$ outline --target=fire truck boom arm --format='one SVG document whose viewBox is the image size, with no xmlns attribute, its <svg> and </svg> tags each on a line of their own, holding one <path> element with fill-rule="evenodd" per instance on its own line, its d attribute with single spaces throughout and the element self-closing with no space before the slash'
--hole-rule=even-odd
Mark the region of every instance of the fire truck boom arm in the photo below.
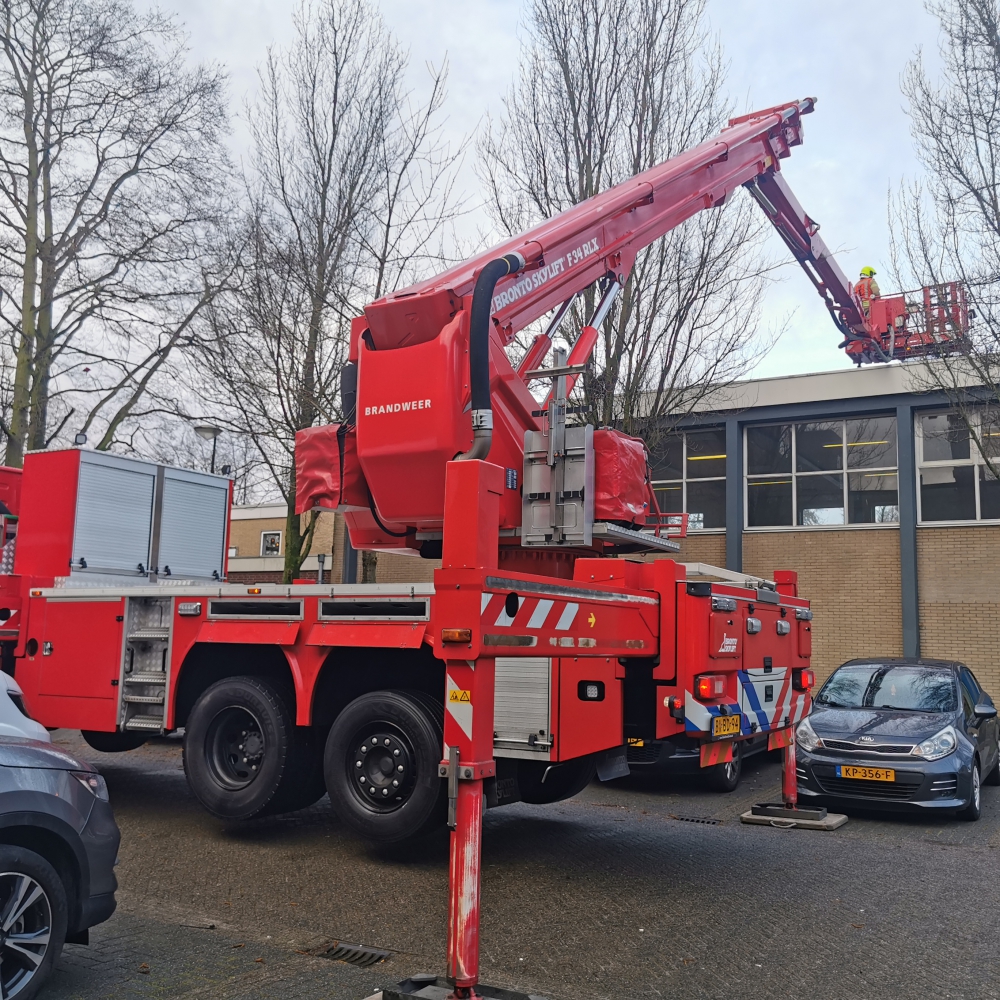
<svg viewBox="0 0 1000 1000">
<path fill-rule="evenodd" d="M 744 185 L 766 214 L 823 299 L 838 329 L 845 335 L 845 342 L 869 336 L 861 307 L 854 293 L 852 285 L 819 235 L 819 225 L 806 214 L 782 176 L 774 172 L 765 172 Z"/>
<path fill-rule="evenodd" d="M 524 268 L 499 280 L 493 293 L 491 314 L 507 344 L 525 325 L 537 320 L 601 278 L 613 276 L 620 282 L 626 279 L 639 252 L 702 210 L 719 206 L 739 187 L 752 184 L 758 194 L 774 189 L 781 232 L 799 259 L 813 261 L 814 279 L 830 290 L 826 296 L 836 317 L 843 315 L 849 328 L 858 318 L 850 314 L 850 286 L 814 233 L 811 249 L 801 233 L 805 216 L 786 187 L 778 181 L 779 162 L 802 140 L 801 115 L 812 112 L 815 100 L 808 98 L 735 119 L 716 137 L 590 199 L 476 257 L 438 275 L 372 303 L 364 310 L 373 348 L 391 348 L 431 339 L 457 310 L 468 307 L 479 274 L 488 262 L 513 253 L 524 259 Z"/>
</svg>

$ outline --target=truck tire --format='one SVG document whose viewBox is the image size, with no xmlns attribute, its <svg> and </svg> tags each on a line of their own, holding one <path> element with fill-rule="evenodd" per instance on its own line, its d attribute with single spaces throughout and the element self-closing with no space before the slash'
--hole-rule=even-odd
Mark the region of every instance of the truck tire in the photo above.
<svg viewBox="0 0 1000 1000">
<path fill-rule="evenodd" d="M 420 837 L 445 823 L 447 806 L 446 782 L 437 775 L 443 746 L 443 705 L 418 692 L 385 690 L 368 693 L 354 700 L 339 714 L 330 731 L 324 756 L 326 785 L 334 809 L 345 825 L 366 838 L 386 844 Z"/>
<path fill-rule="evenodd" d="M 554 765 L 544 761 L 528 761 L 522 760 L 518 762 L 518 784 L 522 801 L 534 804 L 549 804 L 573 797 L 581 792 L 594 778 L 596 771 L 596 761 L 592 756 L 585 756 Z"/>
<path fill-rule="evenodd" d="M 196 702 L 187 720 L 183 758 L 185 773 L 192 792 L 210 813 L 224 820 L 245 820 L 275 811 L 282 806 L 281 790 L 294 781 L 296 764 L 300 757 L 293 717 L 284 700 L 269 684 L 255 677 L 239 676 L 222 679 L 207 688 Z"/>
<path fill-rule="evenodd" d="M 81 731 L 82 737 L 91 748 L 102 753 L 113 753 L 131 751 L 147 743 L 147 737 L 137 732 L 115 732 Z"/>
<path fill-rule="evenodd" d="M 714 791 L 725 793 L 733 792 L 740 784 L 742 769 L 742 748 L 740 742 L 736 742 L 733 747 L 733 757 L 731 761 L 710 766 L 704 769 L 703 774 L 705 782 L 708 788 Z"/>
<path fill-rule="evenodd" d="M 67 931 L 68 911 L 66 889 L 54 867 L 41 856 L 25 848 L 0 845 L 0 908 L 5 913 L 18 900 L 30 900 L 0 943 L 0 986 L 4 997 L 15 995 L 22 1000 L 29 1000 L 41 990 L 61 952 Z"/>
<path fill-rule="evenodd" d="M 315 803 L 326 794 L 323 766 L 323 755 L 325 731 L 318 731 L 310 727 L 295 727 L 290 748 L 289 762 L 273 801 L 264 809 L 267 814 L 278 814 L 307 808 Z"/>
</svg>

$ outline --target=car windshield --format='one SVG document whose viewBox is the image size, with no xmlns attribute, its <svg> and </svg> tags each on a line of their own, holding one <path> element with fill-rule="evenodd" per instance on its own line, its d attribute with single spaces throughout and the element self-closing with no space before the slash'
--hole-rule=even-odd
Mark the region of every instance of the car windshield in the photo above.
<svg viewBox="0 0 1000 1000">
<path fill-rule="evenodd" d="M 958 707 L 954 674 L 949 669 L 902 664 L 874 664 L 851 664 L 840 667 L 828 680 L 815 699 L 816 704 L 829 707 L 852 708 L 879 708 L 929 712 L 952 712 Z"/>
</svg>

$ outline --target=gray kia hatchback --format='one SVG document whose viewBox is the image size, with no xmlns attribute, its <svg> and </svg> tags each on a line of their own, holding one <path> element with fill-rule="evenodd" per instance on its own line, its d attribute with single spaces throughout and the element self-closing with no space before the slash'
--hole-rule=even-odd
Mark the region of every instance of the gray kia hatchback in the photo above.
<svg viewBox="0 0 1000 1000">
<path fill-rule="evenodd" d="M 108 919 L 114 911 L 117 882 L 114 872 L 120 836 L 108 799 L 107 785 L 99 773 L 89 764 L 49 744 L 21 738 L 0 738 L 0 997 L 27 1000 L 37 994 L 57 960 L 64 942 L 87 944 L 89 927 Z"/>
<path fill-rule="evenodd" d="M 966 665 L 951 660 L 889 659 L 853 659 L 837 669 L 814 698 L 812 714 L 797 727 L 798 799 L 900 810 L 947 810 L 973 821 L 980 818 L 982 783 L 1000 785 L 1000 726 L 995 705 Z"/>
</svg>

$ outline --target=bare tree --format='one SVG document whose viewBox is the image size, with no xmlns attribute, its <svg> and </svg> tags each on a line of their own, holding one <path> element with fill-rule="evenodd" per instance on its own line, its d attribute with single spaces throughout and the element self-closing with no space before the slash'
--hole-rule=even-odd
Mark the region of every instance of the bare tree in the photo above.
<svg viewBox="0 0 1000 1000">
<path fill-rule="evenodd" d="M 533 0 L 527 11 L 531 42 L 522 58 L 517 81 L 505 101 L 500 122 L 492 124 L 480 142 L 480 165 L 496 223 L 511 235 L 679 153 L 711 135 L 725 123 L 723 55 L 704 27 L 706 0 Z M 615 308 L 605 321 L 592 370 L 581 383 L 594 420 L 648 433 L 667 416 L 691 407 L 704 393 L 747 372 L 764 347 L 756 332 L 765 267 L 761 260 L 762 223 L 745 198 L 717 212 L 701 213 L 640 254 Z M 587 320 L 594 306 L 594 289 L 586 294 L 578 324 Z"/>
<path fill-rule="evenodd" d="M 184 44 L 174 23 L 158 14 L 139 15 L 122 0 L 0 0 L 0 270 L 0 320 L 8 331 L 15 356 L 5 462 L 19 466 L 26 447 L 42 449 L 81 408 L 80 426 L 101 426 L 100 447 L 110 447 L 120 426 L 138 415 L 143 399 L 173 354 L 195 339 L 200 316 L 226 274 L 209 264 L 211 236 L 220 219 L 220 188 L 225 162 L 222 137 L 228 126 L 223 74 L 214 68 L 187 68 Z"/>
<path fill-rule="evenodd" d="M 933 0 L 926 7 L 939 20 L 941 76 L 932 80 L 920 52 L 907 67 L 902 79 L 917 155 L 924 169 L 924 179 L 904 185 L 893 200 L 890 213 L 896 276 L 901 285 L 939 286 L 958 279 L 965 287 L 974 319 L 962 351 L 923 362 L 913 368 L 919 383 L 928 389 L 944 390 L 994 478 L 1000 478 L 1000 330 L 1000 14 L 995 0 Z"/>
<path fill-rule="evenodd" d="M 366 303 L 393 289 L 433 255 L 432 244 L 453 209 L 451 191 L 454 158 L 440 140 L 437 118 L 444 95 L 444 70 L 432 71 L 431 94 L 426 103 L 414 105 L 404 87 L 406 55 L 389 35 L 374 6 L 344 0 L 305 1 L 295 14 L 296 40 L 287 51 L 272 50 L 261 72 L 261 95 L 248 112 L 254 150 L 247 185 L 251 207 L 244 225 L 239 290 L 212 309 L 217 338 L 206 351 L 213 384 L 205 389 L 234 432 L 247 434 L 257 446 L 275 487 L 289 505 L 285 536 L 285 580 L 294 579 L 309 552 L 316 520 L 295 516 L 294 440 L 296 431 L 340 418 L 339 376 L 348 356 L 350 321 Z"/>
</svg>

